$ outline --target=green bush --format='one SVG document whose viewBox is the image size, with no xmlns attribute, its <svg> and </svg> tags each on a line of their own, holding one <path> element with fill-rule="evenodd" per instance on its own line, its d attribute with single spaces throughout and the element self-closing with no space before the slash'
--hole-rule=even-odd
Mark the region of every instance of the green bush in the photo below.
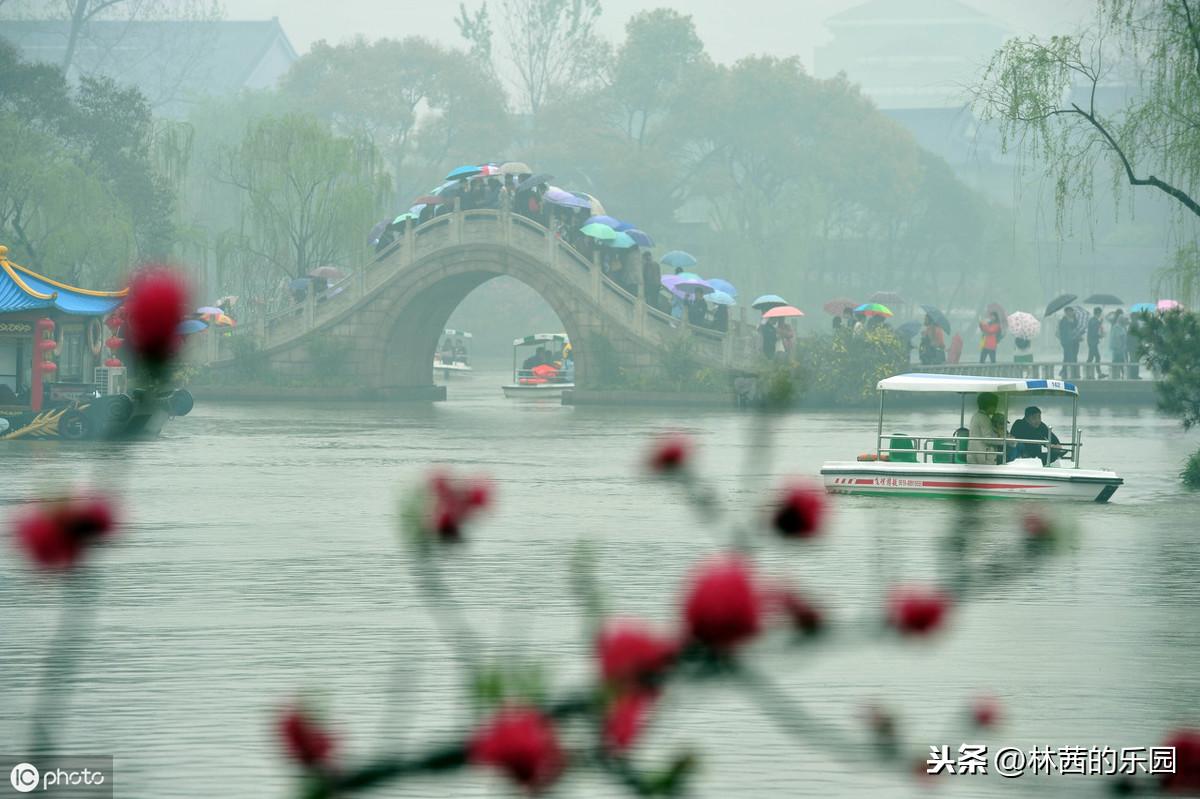
<svg viewBox="0 0 1200 799">
<path fill-rule="evenodd" d="M 795 379 L 808 400 L 816 404 L 833 405 L 861 404 L 873 398 L 878 380 L 906 371 L 909 366 L 909 348 L 886 326 L 856 336 L 846 335 L 823 335 L 798 338 L 793 356 Z"/>
<path fill-rule="evenodd" d="M 1185 486 L 1194 489 L 1200 489 L 1200 450 L 1190 456 L 1186 462 L 1183 469 L 1180 474 L 1181 479 Z"/>
</svg>

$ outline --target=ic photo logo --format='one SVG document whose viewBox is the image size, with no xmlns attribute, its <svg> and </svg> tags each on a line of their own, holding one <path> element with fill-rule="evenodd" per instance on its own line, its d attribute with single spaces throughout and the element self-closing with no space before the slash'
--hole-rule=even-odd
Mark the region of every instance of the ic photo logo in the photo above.
<svg viewBox="0 0 1200 799">
<path fill-rule="evenodd" d="M 15 790 L 21 793 L 27 793 L 36 789 L 40 781 L 40 775 L 38 769 L 30 763 L 22 762 L 13 767 L 10 773 L 10 783 Z"/>
</svg>

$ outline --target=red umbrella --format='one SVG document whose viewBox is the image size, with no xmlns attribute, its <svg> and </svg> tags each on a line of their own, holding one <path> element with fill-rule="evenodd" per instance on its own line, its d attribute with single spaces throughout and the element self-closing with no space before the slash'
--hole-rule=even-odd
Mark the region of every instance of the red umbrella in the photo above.
<svg viewBox="0 0 1200 799">
<path fill-rule="evenodd" d="M 988 305 L 985 310 L 985 314 L 989 315 L 993 312 L 997 313 L 1001 324 L 1003 328 L 1007 329 L 1007 319 L 1008 315 L 1003 307 L 998 303 L 993 302 Z"/>
<path fill-rule="evenodd" d="M 800 317 L 805 316 L 804 312 L 792 306 L 785 305 L 772 308 L 763 313 L 763 319 L 777 318 Z"/>
<path fill-rule="evenodd" d="M 854 308 L 858 303 L 852 300 L 843 298 L 839 298 L 824 302 L 823 309 L 826 313 L 837 316 L 842 314 L 846 308 Z"/>
<path fill-rule="evenodd" d="M 412 204 L 414 205 L 431 205 L 435 206 L 447 202 L 447 198 L 430 194 L 426 194 L 415 199 Z"/>
</svg>

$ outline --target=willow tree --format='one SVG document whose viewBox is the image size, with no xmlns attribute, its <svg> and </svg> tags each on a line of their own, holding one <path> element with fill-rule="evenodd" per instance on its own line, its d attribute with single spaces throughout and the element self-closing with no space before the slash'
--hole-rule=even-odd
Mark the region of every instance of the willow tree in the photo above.
<svg viewBox="0 0 1200 799">
<path fill-rule="evenodd" d="M 999 121 L 1003 147 L 1033 157 L 1053 177 L 1060 225 L 1069 204 L 1077 198 L 1091 200 L 1097 169 L 1105 160 L 1112 169 L 1114 190 L 1126 185 L 1170 197 L 1187 230 L 1200 220 L 1200 0 L 1098 0 L 1095 19 L 1090 27 L 1076 35 L 1010 40 L 995 54 L 974 91 L 976 111 L 982 119 Z M 1183 246 L 1169 275 L 1182 290 L 1195 291 L 1200 268 L 1195 246 Z M 1113 97 L 1113 84 L 1134 87 L 1125 96 Z"/>
<path fill-rule="evenodd" d="M 223 151 L 220 178 L 239 190 L 244 212 L 238 247 L 282 276 L 301 277 L 315 267 L 328 264 L 356 267 L 366 255 L 367 234 L 389 196 L 390 180 L 374 148 L 364 140 L 334 135 L 323 122 L 308 116 L 292 114 L 265 118 L 252 124 L 239 144 Z"/>
</svg>

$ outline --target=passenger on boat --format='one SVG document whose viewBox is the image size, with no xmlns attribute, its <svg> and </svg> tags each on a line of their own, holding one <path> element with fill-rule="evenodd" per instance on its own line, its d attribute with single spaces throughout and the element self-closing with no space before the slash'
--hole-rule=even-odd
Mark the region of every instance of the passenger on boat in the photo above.
<svg viewBox="0 0 1200 799">
<path fill-rule="evenodd" d="M 522 369 L 527 371 L 539 366 L 544 365 L 550 362 L 549 354 L 544 346 L 539 346 L 536 350 L 534 354 L 530 356 L 523 362 Z"/>
<path fill-rule="evenodd" d="M 968 452 L 966 459 L 969 464 L 1000 464 L 1000 447 L 996 444 L 984 440 L 998 438 L 992 419 L 998 404 L 998 398 L 996 394 L 984 391 L 977 396 L 977 411 L 972 417 L 969 424 Z"/>
<path fill-rule="evenodd" d="M 1039 458 L 1045 465 L 1062 457 L 1066 450 L 1059 445 L 1060 441 L 1042 421 L 1040 408 L 1034 406 L 1030 406 L 1025 409 L 1025 416 L 1013 422 L 1011 436 L 1016 439 L 1047 441 L 1050 445 L 1050 451 L 1048 456 L 1043 445 L 1028 443 L 1018 444 L 1015 455 L 1018 458 Z"/>
</svg>

